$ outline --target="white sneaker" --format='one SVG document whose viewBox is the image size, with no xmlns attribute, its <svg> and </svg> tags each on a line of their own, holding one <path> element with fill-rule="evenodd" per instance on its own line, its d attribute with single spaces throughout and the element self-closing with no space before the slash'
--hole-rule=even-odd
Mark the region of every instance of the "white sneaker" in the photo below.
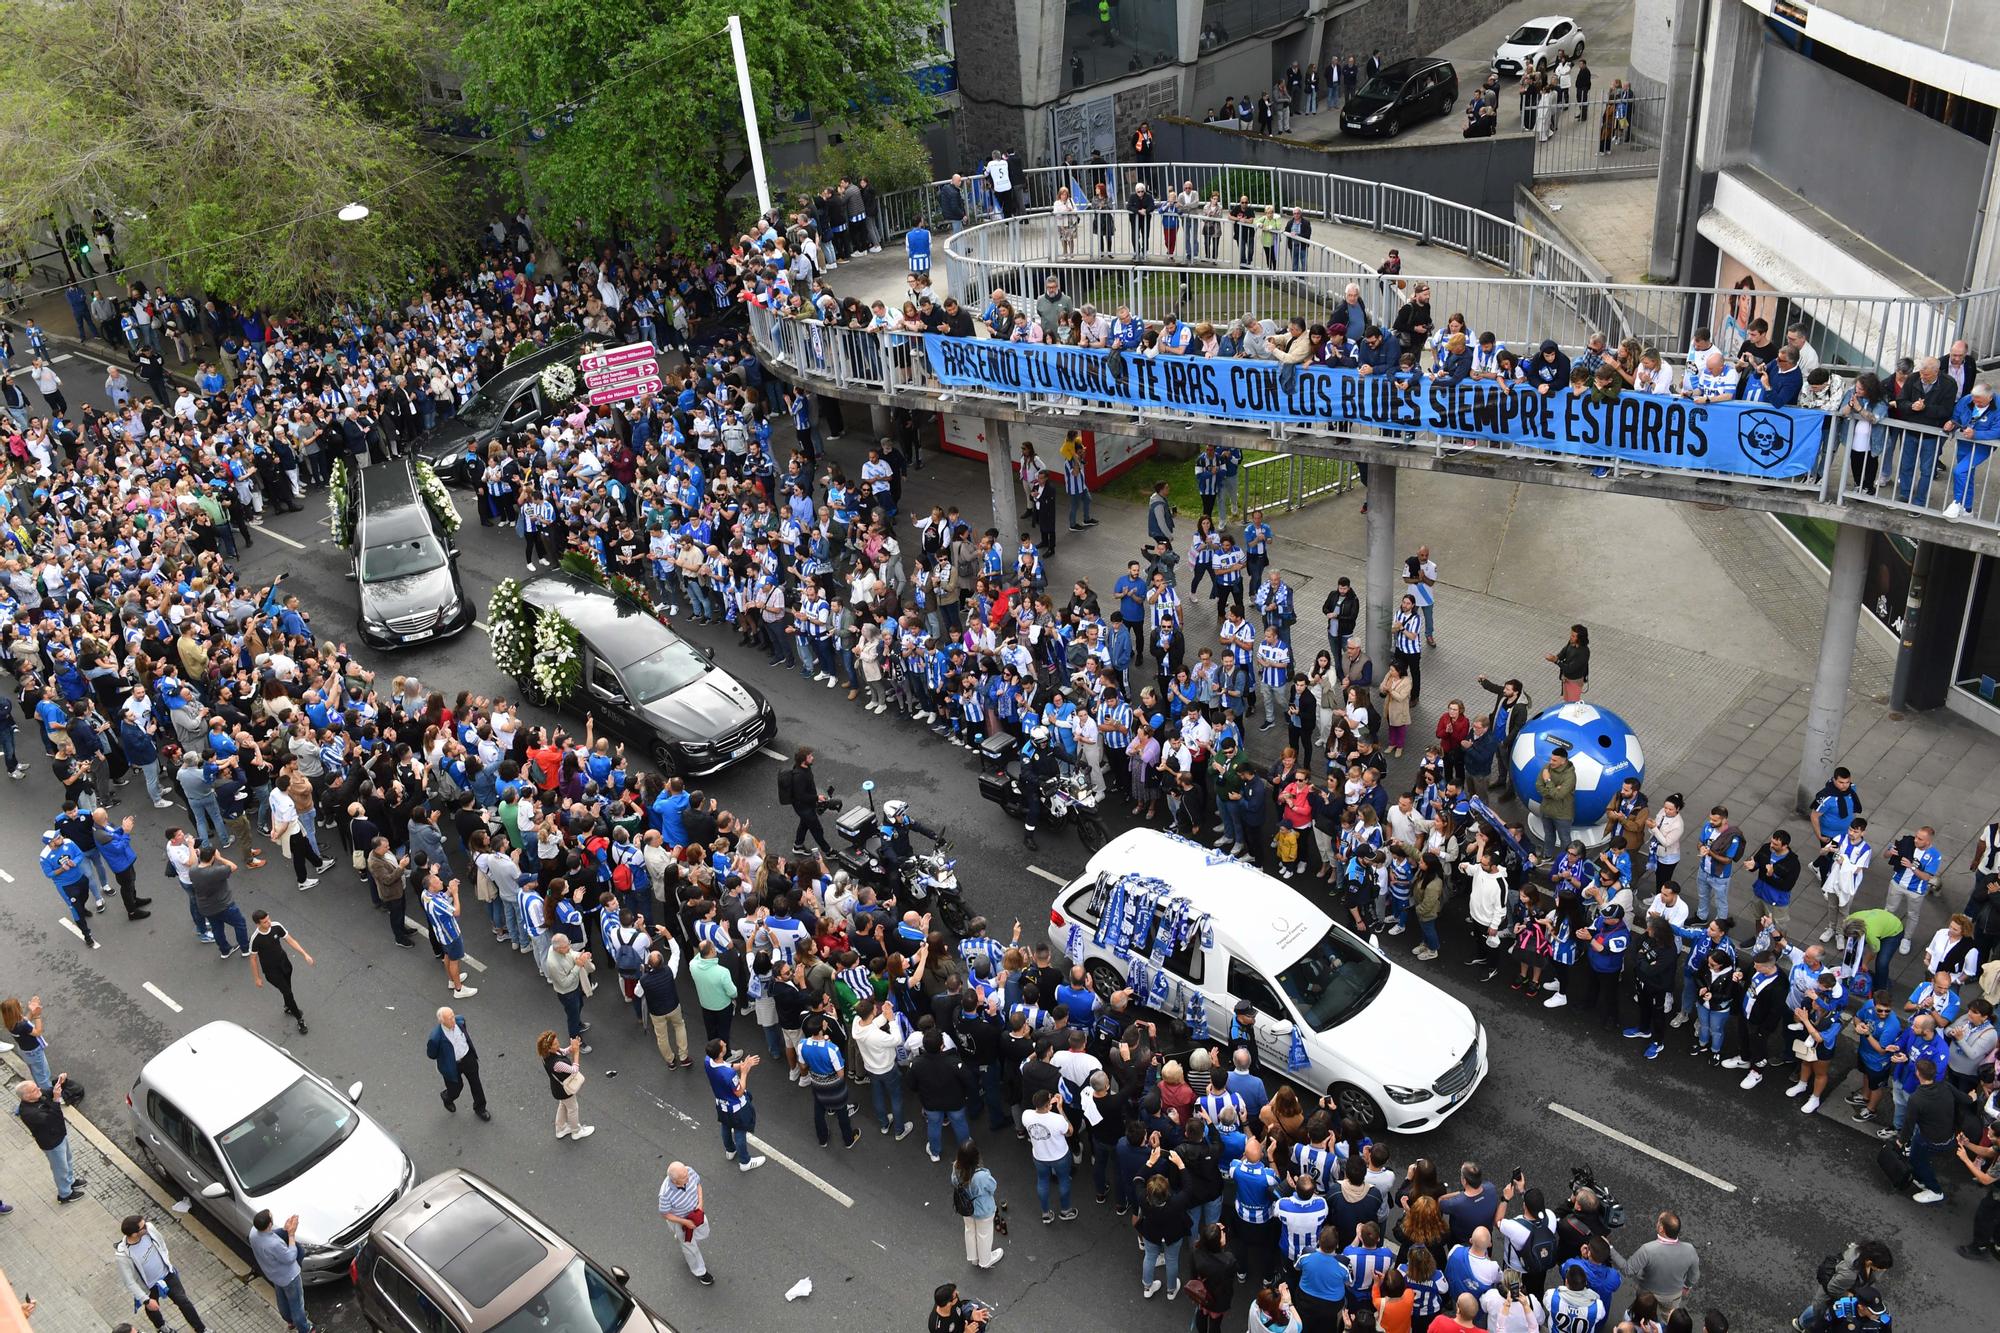
<svg viewBox="0 0 2000 1333">
<path fill-rule="evenodd" d="M 558 1139 L 569 1137 L 571 1132 L 568 1127 L 558 1127 L 556 1131 L 556 1136 Z"/>
<path fill-rule="evenodd" d="M 158 809 L 173 808 L 175 803 L 163 798 L 153 802 L 154 808 Z M 21 774 L 17 773 L 13 776 L 21 776 Z"/>
<path fill-rule="evenodd" d="M 1753 1089 L 1761 1083 L 1763 1075 L 1760 1071 L 1752 1069 L 1740 1083 L 1739 1087 L 1745 1090 Z"/>
<path fill-rule="evenodd" d="M 1684 1012 L 1675 1016 L 1671 1021 L 1669 1026 L 1676 1029 L 1684 1027 L 1689 1020 L 1688 1015 Z"/>
<path fill-rule="evenodd" d="M 1806 1091 L 1809 1086 L 1806 1082 L 1801 1081 L 1792 1085 L 1786 1090 L 1784 1095 L 1788 1098 L 1793 1098 L 1798 1096 Z"/>
<path fill-rule="evenodd" d="M 1900 956 L 1907 956 L 1911 951 L 1912 941 L 1906 936 L 1902 941 L 1898 951 Z"/>
<path fill-rule="evenodd" d="M 586 1125 L 575 1130 L 571 1136 L 573 1140 L 581 1140 L 593 1134 L 594 1132 L 594 1126 Z"/>
<path fill-rule="evenodd" d="M 1920 1204 L 1933 1204 L 1942 1201 L 1945 1196 L 1940 1192 L 1925 1188 L 1919 1190 L 1912 1195 L 1913 1200 Z"/>
<path fill-rule="evenodd" d="M 989 1263 L 979 1266 L 982 1268 L 990 1268 L 996 1265 L 1004 1256 L 1004 1249 L 996 1249 L 992 1252 Z"/>
<path fill-rule="evenodd" d="M 766 1164 L 766 1159 L 763 1155 L 754 1156 L 747 1162 L 739 1164 L 739 1171 L 746 1173 L 756 1169 Z"/>
<path fill-rule="evenodd" d="M 796 1068 L 788 1071 L 788 1081 L 796 1084 L 799 1080 L 799 1072 Z"/>
<path fill-rule="evenodd" d="M 1721 1061 L 1721 1067 L 1727 1069 L 1734 1070 L 1747 1069 L 1749 1066 L 1748 1062 L 1739 1056 L 1733 1056 Z"/>
<path fill-rule="evenodd" d="M 1406 927 L 1400 923 L 1398 923 L 1389 928 L 1386 934 L 1390 936 L 1398 936 L 1406 932 Z"/>
<path fill-rule="evenodd" d="M 456 988 L 452 991 L 453 997 L 459 999 L 464 999 L 472 997 L 478 993 L 478 989 L 474 987 L 461 986 Z"/>
<path fill-rule="evenodd" d="M 1155 1279 L 1143 1288 L 1142 1293 L 1143 1298 L 1150 1299 L 1160 1291 L 1163 1285 L 1161 1281 Z"/>
<path fill-rule="evenodd" d="M 1955 521 L 1962 519 L 1965 514 L 1965 509 L 1961 504 L 1954 502 L 1946 506 L 1942 516 L 1948 520 Z"/>
<path fill-rule="evenodd" d="M 1818 937 L 1819 942 L 1826 943 L 1831 941 L 1834 934 L 1833 925 L 1829 925 L 1821 931 Z"/>
<path fill-rule="evenodd" d="M 1800 1112 L 1804 1114 L 1811 1114 L 1817 1111 L 1822 1103 L 1822 1099 L 1816 1095 L 1807 1098 L 1800 1106 Z"/>
<path fill-rule="evenodd" d="M 1566 994 L 1558 992 L 1542 1002 L 1545 1009 L 1556 1009 L 1566 1006 L 1568 1002 Z"/>
</svg>

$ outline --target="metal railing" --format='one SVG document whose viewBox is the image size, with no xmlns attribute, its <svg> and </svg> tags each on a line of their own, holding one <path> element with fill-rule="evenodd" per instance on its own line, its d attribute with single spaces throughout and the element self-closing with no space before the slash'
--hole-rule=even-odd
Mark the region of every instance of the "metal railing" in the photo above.
<svg viewBox="0 0 2000 1333">
<path fill-rule="evenodd" d="M 1847 373 L 1891 367 L 1898 358 L 1940 355 L 1958 338 L 1989 347 L 2000 305 L 1993 291 L 1940 300 L 1782 292 L 1606 283 L 1574 274 L 1567 255 L 1553 247 L 1528 253 L 1526 271 L 1516 274 L 1379 275 L 1369 263 L 1314 240 L 1295 247 L 1280 236 L 1271 262 L 1256 231 L 1225 217 L 1211 261 L 1206 226 L 1198 226 L 1200 253 L 1188 261 L 1186 220 L 1171 264 L 1156 233 L 1146 262 L 1138 262 L 1128 212 L 1084 213 L 1072 252 L 1064 254 L 1056 221 L 1040 211 L 950 235 L 944 246 L 946 280 L 961 300 L 979 309 L 995 287 L 1029 301 L 1052 272 L 1074 299 L 1128 304 L 1143 317 L 1226 323 L 1250 311 L 1267 318 L 1322 318 L 1348 282 L 1358 284 L 1371 317 L 1386 328 L 1421 284 L 1429 286 L 1434 324 L 1461 313 L 1472 336 L 1491 331 L 1499 342 L 1527 354 L 1547 337 L 1574 351 L 1601 333 L 1613 347 L 1629 338 L 1673 361 L 1684 357 L 1701 328 L 1728 358 L 1741 349 L 1751 319 L 1764 317 L 1775 331 L 1799 322 L 1822 365 Z M 1314 221 L 1344 221 L 1337 198 L 1305 209 Z M 1468 241 L 1474 258 L 1492 263 L 1481 251 L 1491 234 L 1481 232 Z M 1388 193 L 1390 221 L 1408 191 Z M 1109 224 L 1103 249 L 1095 226 Z"/>
<path fill-rule="evenodd" d="M 1466 455 L 1533 461 L 1545 466 L 1600 470 L 1614 482 L 1621 477 L 1666 474 L 1695 479 L 1717 497 L 1730 496 L 1752 508 L 1771 508 L 1778 498 L 1844 507 L 1856 522 L 1879 527 L 1891 513 L 1945 518 L 1986 533 L 2000 532 L 2000 475 L 1985 466 L 1995 447 L 1900 421 L 1870 425 L 1853 416 L 1832 415 L 1814 466 L 1803 477 L 1775 478 L 1719 473 L 1664 456 L 1637 464 L 1625 458 L 1582 458 L 1520 442 L 1390 432 L 1349 423 L 1286 423 L 1217 418 L 1181 410 L 1135 407 L 1028 391 L 959 387 L 946 390 L 932 377 L 920 338 L 888 331 L 837 327 L 750 307 L 751 334 L 761 356 L 782 374 L 806 377 L 821 391 L 887 394 L 938 409 L 976 412 L 983 405 L 1034 413 L 1089 414 L 1096 428 L 1151 434 L 1161 423 L 1226 430 L 1233 441 L 1304 459 L 1286 447 L 1304 439 L 1381 449 L 1384 462 L 1421 453 L 1441 459 Z M 1304 464 L 1274 460 L 1263 461 L 1254 497 L 1268 509 L 1275 497 L 1301 497 L 1353 484 L 1337 471 L 1311 473 Z M 1854 447 L 1863 428 L 1865 449 Z"/>
<path fill-rule="evenodd" d="M 1237 480 L 1236 505 L 1231 517 L 1244 521 L 1252 511 L 1263 510 L 1269 513 L 1292 512 L 1312 502 L 1346 493 L 1359 485 L 1358 467 L 1350 461 L 1318 455 L 1279 453 L 1249 457 L 1240 468 Z"/>
<path fill-rule="evenodd" d="M 1657 172 L 1660 163 L 1662 119 L 1665 113 L 1665 97 L 1627 99 L 1613 104 L 1608 98 L 1557 106 L 1545 126 L 1537 113 L 1534 126 L 1522 125 L 1537 135 L 1534 172 L 1537 179 L 1636 171 Z"/>
</svg>

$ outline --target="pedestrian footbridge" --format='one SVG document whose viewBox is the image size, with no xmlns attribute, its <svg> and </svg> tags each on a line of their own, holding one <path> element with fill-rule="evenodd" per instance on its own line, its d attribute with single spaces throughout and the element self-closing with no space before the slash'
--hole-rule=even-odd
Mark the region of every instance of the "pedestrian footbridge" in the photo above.
<svg viewBox="0 0 2000 1333">
<path fill-rule="evenodd" d="M 1989 450 L 1931 430 L 1805 410 L 1716 404 L 1632 393 L 1593 407 L 1503 392 L 1490 383 L 1393 385 L 1345 370 L 1282 371 L 1271 359 L 1104 351 L 988 338 L 958 339 L 838 325 L 753 307 L 750 336 L 765 366 L 780 379 L 847 400 L 984 417 L 996 524 L 1006 533 L 1017 525 L 1005 442 L 1013 430 L 1079 429 L 1344 460 L 1368 466 L 1370 650 L 1383 657 L 1395 570 L 1394 481 L 1402 468 L 1721 505 L 1828 520 L 1840 526 L 1803 771 L 1815 775 L 1831 768 L 1852 652 L 1868 528 L 2000 557 L 2000 467 L 1984 466 Z M 1600 283 L 1576 255 L 1504 218 L 1376 182 L 1278 169 L 1152 163 L 1027 171 L 1015 216 L 990 215 L 943 238 L 938 285 L 978 316 L 1002 296 L 1026 319 L 1051 275 L 1072 301 L 1114 317 L 1121 305 L 1152 327 L 1177 319 L 1223 331 L 1239 320 L 1277 330 L 1293 315 L 1322 324 L 1340 303 L 1359 297 L 1371 322 L 1387 327 L 1421 284 L 1429 286 L 1434 320 L 1462 312 L 1472 340 L 1488 330 L 1524 361 L 1550 338 L 1572 357 L 1596 334 L 1657 350 L 1679 376 L 1697 328 L 1733 357 L 1751 315 L 1730 290 Z M 2000 288 L 1937 300 L 1759 291 L 1757 311 L 1779 328 L 1802 323 L 1821 364 L 1846 378 L 1943 353 L 1959 338 L 1976 348 L 2000 345 Z M 1167 253 L 1157 214 L 1141 229 L 1124 207 L 1084 212 L 1070 228 L 1049 208 L 1060 189 L 1092 191 L 1101 176 L 1121 202 L 1140 178 L 1157 199 L 1182 189 L 1309 222 L 1311 238 L 1264 235 L 1229 218 L 1180 217 L 1175 252 Z M 932 212 L 934 187 L 884 199 L 890 230 L 906 231 Z M 1354 255 L 1373 238 L 1372 255 L 1403 250 L 1401 274 Z"/>
</svg>

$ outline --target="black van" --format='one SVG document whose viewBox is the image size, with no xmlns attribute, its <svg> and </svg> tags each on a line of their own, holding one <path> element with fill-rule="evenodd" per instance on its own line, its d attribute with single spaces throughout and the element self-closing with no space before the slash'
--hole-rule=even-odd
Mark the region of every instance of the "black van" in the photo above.
<svg viewBox="0 0 2000 1333">
<path fill-rule="evenodd" d="M 557 405 L 545 402 L 539 381 L 540 371 L 557 362 L 576 362 L 591 340 L 580 334 L 512 362 L 481 384 L 471 402 L 418 439 L 415 448 L 443 480 L 468 485 L 476 483 L 478 475 L 466 467 L 467 453 L 482 450 L 496 436 L 517 431 L 550 415 Z"/>
<path fill-rule="evenodd" d="M 458 550 L 430 512 L 419 491 L 412 461 L 406 457 L 360 469 L 351 493 L 353 567 L 347 577 L 359 586 L 358 626 L 365 643 L 381 650 L 453 636 L 470 626 L 475 616 L 454 564 Z"/>
<path fill-rule="evenodd" d="M 1341 131 L 1348 135 L 1369 135 L 1392 138 L 1405 126 L 1452 110 L 1457 102 L 1459 82 L 1451 62 L 1433 57 L 1417 57 L 1395 62 L 1364 82 L 1342 108 Z"/>
</svg>

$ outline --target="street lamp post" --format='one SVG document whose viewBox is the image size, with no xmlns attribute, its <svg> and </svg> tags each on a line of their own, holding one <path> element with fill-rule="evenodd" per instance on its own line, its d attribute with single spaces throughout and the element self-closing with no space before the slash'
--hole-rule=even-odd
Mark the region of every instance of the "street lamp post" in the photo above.
<svg viewBox="0 0 2000 1333">
<path fill-rule="evenodd" d="M 727 26 L 738 84 L 755 187 L 760 214 L 768 214 L 772 207 L 761 143 L 761 136 L 739 15 L 732 14 L 728 18 Z"/>
</svg>

